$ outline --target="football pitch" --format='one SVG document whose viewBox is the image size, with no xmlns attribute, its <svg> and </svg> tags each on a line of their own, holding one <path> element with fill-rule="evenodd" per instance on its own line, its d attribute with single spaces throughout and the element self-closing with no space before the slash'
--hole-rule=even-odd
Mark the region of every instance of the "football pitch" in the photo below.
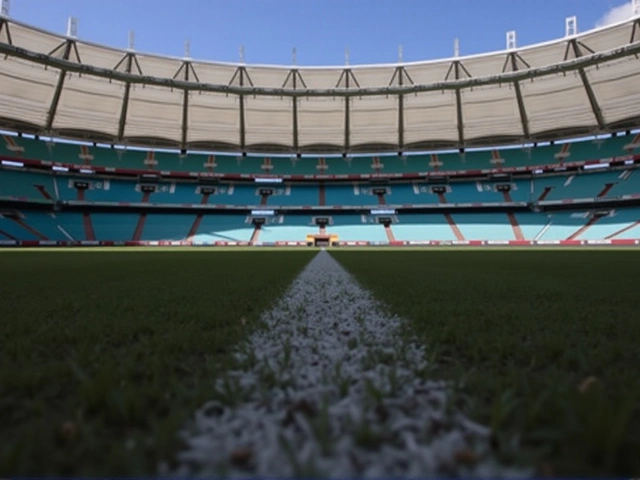
<svg viewBox="0 0 640 480">
<path fill-rule="evenodd" d="M 233 353 L 254 333 L 267 328 L 260 315 L 272 308 L 318 252 L 314 249 L 136 249 L 32 251 L 0 250 L 0 421 L 3 435 L 0 444 L 0 476 L 53 475 L 153 475 L 185 447 L 178 433 L 198 408 L 217 395 L 215 383 L 237 364 Z M 452 382 L 448 407 L 491 429 L 490 443 L 495 457 L 505 464 L 531 466 L 538 475 L 619 476 L 640 473 L 640 348 L 640 298 L 637 285 L 640 251 L 619 249 L 395 249 L 330 249 L 329 254 L 383 305 L 382 310 L 403 320 L 399 342 L 411 339 L 424 346 L 429 367 L 419 373 L 426 378 Z M 370 312 L 362 311 L 358 321 L 366 322 Z M 379 448 L 371 440 L 364 447 Z M 459 462 L 474 461 L 468 455 Z"/>
</svg>

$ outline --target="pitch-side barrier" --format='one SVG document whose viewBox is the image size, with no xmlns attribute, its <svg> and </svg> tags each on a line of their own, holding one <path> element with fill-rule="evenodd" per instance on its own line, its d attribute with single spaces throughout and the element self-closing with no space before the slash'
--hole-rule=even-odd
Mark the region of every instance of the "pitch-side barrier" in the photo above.
<svg viewBox="0 0 640 480">
<path fill-rule="evenodd" d="M 172 241 L 80 241 L 76 242 L 68 241 L 20 241 L 6 240 L 0 242 L 0 247 L 28 247 L 32 248 L 43 247 L 58 247 L 62 248 L 77 247 L 252 247 L 304 247 L 309 246 L 307 242 L 293 241 L 283 241 L 253 244 L 242 240 L 237 242 L 229 241 L 204 242 Z M 439 247 L 443 246 L 478 247 L 507 247 L 512 246 L 516 247 L 555 246 L 633 246 L 640 245 L 640 239 L 611 239 L 609 240 L 571 240 L 549 241 L 520 241 L 516 240 L 502 241 L 412 241 L 379 242 L 359 241 L 352 241 L 338 242 L 337 246 L 344 247 L 387 246 L 392 247 Z"/>
</svg>

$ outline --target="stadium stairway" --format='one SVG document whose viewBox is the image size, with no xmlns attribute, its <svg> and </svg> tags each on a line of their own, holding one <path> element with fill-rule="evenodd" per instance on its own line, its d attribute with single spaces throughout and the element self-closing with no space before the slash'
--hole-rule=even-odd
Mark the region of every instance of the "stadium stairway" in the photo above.
<svg viewBox="0 0 640 480">
<path fill-rule="evenodd" d="M 196 235 L 202 221 L 203 213 L 198 213 L 195 218 L 191 227 L 187 235 L 187 240 L 191 241 L 195 235 Z M 208 204 L 210 193 L 202 193 L 202 198 L 200 204 L 204 205 Z"/>
<path fill-rule="evenodd" d="M 516 239 L 517 240 L 522 241 L 520 240 L 525 240 L 522 230 L 519 224 L 515 214 L 511 212 L 510 211 L 507 215 L 510 224 L 513 230 L 514 235 Z"/>
<path fill-rule="evenodd" d="M 615 239 L 633 239 L 640 238 L 640 220 L 639 220 L 625 226 L 611 234 L 604 238 L 608 240 Z"/>
</svg>

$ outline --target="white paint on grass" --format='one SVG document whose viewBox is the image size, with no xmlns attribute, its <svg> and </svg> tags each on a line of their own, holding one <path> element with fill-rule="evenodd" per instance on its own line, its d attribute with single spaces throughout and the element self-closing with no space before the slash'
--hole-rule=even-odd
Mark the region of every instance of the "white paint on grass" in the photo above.
<svg viewBox="0 0 640 480">
<path fill-rule="evenodd" d="M 237 355 L 238 368 L 217 380 L 218 397 L 196 413 L 194 421 L 181 433 L 188 448 L 179 454 L 176 468 L 163 467 L 160 473 L 176 475 L 216 475 L 278 477 L 421 477 L 439 474 L 498 476 L 517 476 L 524 472 L 501 467 L 491 455 L 487 429 L 472 422 L 455 411 L 448 402 L 448 387 L 445 383 L 424 380 L 429 371 L 422 346 L 404 341 L 400 336 L 401 320 L 382 313 L 381 307 L 327 252 L 321 251 L 307 266 L 275 307 L 262 317 L 266 327 L 254 333 Z"/>
</svg>

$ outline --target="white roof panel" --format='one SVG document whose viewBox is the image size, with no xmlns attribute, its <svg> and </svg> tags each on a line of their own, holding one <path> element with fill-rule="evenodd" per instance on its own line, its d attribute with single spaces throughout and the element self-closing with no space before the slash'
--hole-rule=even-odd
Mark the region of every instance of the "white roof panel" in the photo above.
<svg viewBox="0 0 640 480">
<path fill-rule="evenodd" d="M 136 85 L 131 88 L 128 107 L 124 136 L 128 138 L 140 138 L 163 139 L 179 145 L 181 138 L 183 92 L 152 86 L 144 86 Z"/>
<path fill-rule="evenodd" d="M 97 138 L 146 146 L 162 144 L 196 148 L 215 147 L 239 151 L 322 151 L 331 152 L 423 149 L 430 146 L 462 147 L 493 142 L 500 144 L 547 139 L 640 126 L 640 63 L 634 56 L 640 54 L 640 23 L 636 27 L 636 40 L 632 43 L 633 20 L 579 35 L 515 50 L 524 113 L 518 107 L 511 64 L 504 66 L 510 52 L 497 52 L 442 60 L 396 64 L 314 67 L 244 65 L 167 57 L 116 49 L 65 37 L 9 20 L 2 27 L 12 35 L 0 37 L 0 128 L 47 133 L 47 120 L 51 117 L 53 130 L 66 136 L 94 132 Z M 131 85 L 122 138 L 119 138 L 121 113 L 127 85 Z M 61 68 L 67 72 L 57 104 L 55 98 Z M 590 97 L 578 68 L 584 68 L 594 98 Z M 62 60 L 67 41 L 76 42 L 67 61 Z M 456 91 L 460 92 L 462 125 L 458 125 Z M 126 56 L 133 55 L 132 74 L 126 74 Z M 459 82 L 452 70 L 452 61 L 460 61 Z M 189 91 L 186 122 L 183 126 L 185 91 Z M 528 125 L 530 136 L 526 138 L 522 112 Z M 244 82 L 239 81 L 238 69 L 243 68 Z M 297 104 L 297 125 L 295 121 L 293 104 Z M 575 47 L 583 57 L 576 61 Z"/>
<path fill-rule="evenodd" d="M 70 74 L 65 80 L 65 87 L 61 93 L 52 127 L 54 131 L 68 129 L 79 130 L 79 125 L 83 126 L 81 130 L 106 133 L 110 136 L 117 136 L 125 84 L 117 82 L 109 82 L 104 79 L 95 77 L 83 78 Z M 91 104 L 91 109 L 86 108 L 86 104 Z"/>
<path fill-rule="evenodd" d="M 404 136 L 405 144 L 412 144 L 427 143 L 431 141 L 440 142 L 457 142 L 458 138 L 456 104 L 455 92 L 450 91 L 444 92 L 432 92 L 416 95 L 408 95 L 404 97 Z"/>
<path fill-rule="evenodd" d="M 589 68 L 587 74 L 591 85 L 601 107 L 605 121 L 609 123 L 614 123 L 632 117 L 640 117 L 640 77 L 639 60 L 633 57 L 618 60 L 607 68 Z"/>
<path fill-rule="evenodd" d="M 206 92 L 201 93 L 191 93 L 189 98 L 188 119 L 188 143 L 203 143 L 237 145 L 240 143 L 240 137 L 239 100 L 237 96 Z"/>
<path fill-rule="evenodd" d="M 345 98 L 319 97 L 307 97 L 299 99 L 298 108 L 298 129 L 299 143 L 300 147 L 309 147 L 315 145 L 340 145 L 344 143 L 345 125 Z"/>
<path fill-rule="evenodd" d="M 13 119 L 20 123 L 24 122 L 42 127 L 46 125 L 47 115 L 59 76 L 59 72 L 55 70 L 45 70 L 42 66 L 33 64 L 16 58 L 0 58 L 0 116 L 9 119 Z"/>
<path fill-rule="evenodd" d="M 525 82 L 521 83 L 523 98 L 529 120 L 531 134 L 534 135 L 560 129 L 572 129 L 578 127 L 593 127 L 594 133 L 596 129 L 596 121 L 581 79 L 576 73 L 569 73 L 537 78 L 531 82 Z"/>
<path fill-rule="evenodd" d="M 365 97 L 352 97 L 350 100 L 350 118 L 351 122 L 350 129 L 350 143 L 354 146 L 359 146 L 367 144 L 396 144 L 398 140 L 398 96 L 392 96 L 384 97 L 380 96 L 369 96 Z"/>
<path fill-rule="evenodd" d="M 505 85 L 493 85 L 471 89 L 462 90 L 464 137 L 469 138 L 489 138 L 499 131 L 506 136 L 524 137 L 521 119 L 519 112 L 515 90 L 509 83 Z M 487 120 L 490 115 L 490 121 Z"/>
<path fill-rule="evenodd" d="M 255 98 L 247 96 L 244 100 L 245 102 L 245 119 L 246 141 L 247 146 L 254 145 L 267 144 L 289 146 L 293 144 L 293 117 L 292 98 L 281 99 L 277 97 L 271 97 Z"/>
</svg>

